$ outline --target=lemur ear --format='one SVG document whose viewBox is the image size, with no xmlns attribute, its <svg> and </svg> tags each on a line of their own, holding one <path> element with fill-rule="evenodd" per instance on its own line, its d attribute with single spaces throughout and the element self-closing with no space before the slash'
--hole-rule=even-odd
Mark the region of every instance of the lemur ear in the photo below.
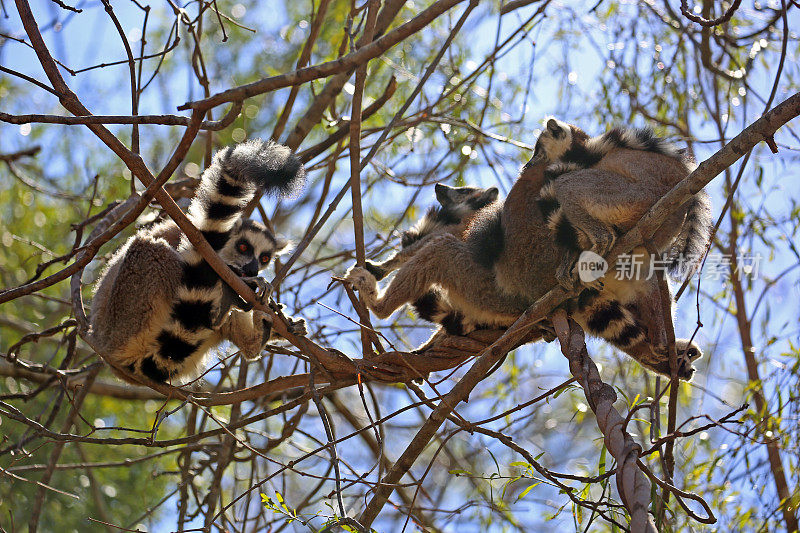
<svg viewBox="0 0 800 533">
<path fill-rule="evenodd" d="M 436 197 L 440 204 L 445 205 L 451 203 L 451 199 L 449 193 L 452 188 L 448 186 L 438 182 L 435 186 L 435 193 Z"/>
<path fill-rule="evenodd" d="M 549 131 L 554 135 L 558 135 L 562 133 L 561 127 L 560 127 L 558 123 L 555 119 L 552 118 L 547 121 L 546 126 L 548 130 Z"/>
<path fill-rule="evenodd" d="M 487 200 L 487 201 L 491 202 L 495 201 L 498 197 L 499 195 L 499 191 L 497 187 L 492 187 L 488 189 L 485 191 L 484 196 Z"/>
<path fill-rule="evenodd" d="M 279 236 L 275 236 L 275 246 L 274 255 L 280 255 L 285 253 L 289 251 L 289 247 L 291 246 L 292 242 L 289 240 Z"/>
</svg>

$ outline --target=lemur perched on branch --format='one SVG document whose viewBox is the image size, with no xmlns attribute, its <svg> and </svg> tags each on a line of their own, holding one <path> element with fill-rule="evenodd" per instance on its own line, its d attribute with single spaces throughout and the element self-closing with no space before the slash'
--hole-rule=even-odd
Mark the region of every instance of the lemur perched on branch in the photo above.
<svg viewBox="0 0 800 533">
<path fill-rule="evenodd" d="M 98 283 L 91 310 L 92 337 L 98 350 L 121 378 L 128 380 L 117 368 L 161 382 L 191 378 L 203 370 L 208 350 L 224 340 L 231 340 L 248 359 L 258 357 L 271 336 L 272 319 L 269 314 L 254 310 L 223 281 L 182 234 L 174 222 L 169 220 L 138 231 L 114 254 Z M 273 194 L 286 194 L 301 188 L 305 175 L 302 164 L 286 147 L 270 142 L 252 140 L 220 150 L 204 173 L 188 211 L 188 217 L 222 259 L 252 287 L 262 301 L 267 301 L 270 289 L 265 281 L 256 275 L 289 245 L 286 240 L 276 236 L 260 222 L 242 218 L 243 210 L 259 188 Z M 305 321 L 287 318 L 291 328 L 299 334 L 305 333 Z"/>
<path fill-rule="evenodd" d="M 631 229 L 647 210 L 696 167 L 694 161 L 674 145 L 657 137 L 649 129 L 615 128 L 596 137 L 590 137 L 578 127 L 550 118 L 537 142 L 537 148 L 549 164 L 545 174 L 549 181 L 541 190 L 539 203 L 558 245 L 565 249 L 565 258 L 557 274 L 560 283 L 570 289 L 575 281 L 571 271 L 579 253 L 586 249 L 603 256 L 613 247 L 618 233 Z M 690 276 L 704 251 L 710 238 L 711 220 L 710 196 L 704 191 L 700 191 L 665 221 L 655 245 L 658 252 L 666 254 L 670 261 L 670 272 L 675 273 L 687 259 L 692 263 L 682 272 Z M 573 174 L 572 171 L 587 168 L 610 171 L 616 175 L 609 181 L 606 176 Z M 646 152 L 649 156 L 642 159 L 640 152 Z"/>
<path fill-rule="evenodd" d="M 485 189 L 467 186 L 461 187 L 451 187 L 437 182 L 435 186 L 435 195 L 440 205 L 430 207 L 422 218 L 411 228 L 401 233 L 401 250 L 379 264 L 368 260 L 365 268 L 378 280 L 383 279 L 386 275 L 400 267 L 417 253 L 428 241 L 430 236 L 446 234 L 450 234 L 461 237 L 478 211 L 496 202 L 500 191 L 495 187 Z M 466 323 L 463 315 L 452 307 L 440 289 L 433 288 L 411 304 L 419 317 L 425 320 L 442 325 L 450 335 L 463 335 L 469 333 L 476 325 Z"/>
<path fill-rule="evenodd" d="M 451 187 L 438 182 L 435 186 L 435 196 L 440 205 L 430 207 L 422 218 L 411 228 L 401 233 L 401 251 L 394 253 L 387 259 L 379 263 L 367 260 L 366 267 L 378 280 L 383 279 L 386 275 L 400 267 L 424 245 L 428 236 L 449 233 L 455 235 L 461 235 L 464 231 L 476 212 L 493 203 L 497 200 L 500 191 L 495 187 L 484 189 L 470 186 L 458 187 Z"/>
<path fill-rule="evenodd" d="M 630 230 L 657 201 L 696 168 L 696 164 L 685 152 L 666 140 L 656 137 L 650 129 L 616 128 L 592 138 L 578 127 L 550 118 L 537 142 L 537 151 L 549 163 L 545 172 L 548 181 L 540 193 L 539 207 L 546 217 L 557 244 L 563 249 L 564 256 L 557 273 L 558 281 L 570 289 L 576 281 L 573 269 L 576 260 L 582 251 L 589 250 L 603 256 L 612 248 L 618 235 Z M 671 274 L 692 275 L 708 246 L 712 224 L 710 196 L 702 189 L 668 217 L 650 241 L 661 258 L 652 258 L 667 266 Z M 623 281 L 609 275 L 605 276 L 604 291 L 631 305 L 647 303 L 643 316 L 650 322 L 651 340 L 666 353 L 666 339 L 657 280 L 653 274 L 655 266 L 645 246 L 632 250 L 633 257 L 642 259 L 641 273 Z M 608 176 L 586 175 L 573 171 L 585 168 L 600 169 L 613 172 L 616 178 L 609 181 Z M 601 283 L 596 283 L 581 295 L 594 298 Z"/>
<path fill-rule="evenodd" d="M 368 307 L 383 319 L 405 303 L 414 301 L 434 286 L 442 290 L 449 305 L 463 316 L 466 323 L 505 327 L 514 322 L 522 312 L 555 284 L 560 255 L 554 246 L 545 218 L 538 206 L 539 193 L 548 180 L 545 170 L 548 160 L 539 142 L 534 157 L 524 168 L 504 204 L 493 204 L 477 212 L 461 239 L 451 234 L 431 236 L 420 250 L 400 268 L 396 276 L 382 293 L 378 293 L 375 277 L 367 269 L 351 268 L 347 277 L 362 294 Z M 588 332 L 606 339 L 652 370 L 664 374 L 670 373 L 663 331 L 658 290 L 649 284 L 645 288 L 618 286 L 615 291 L 585 292 L 577 300 L 567 304 Z M 703 354 L 695 343 L 682 339 L 677 342 L 679 357 L 679 378 L 690 379 L 695 369 L 691 363 Z M 577 179 L 618 181 L 621 177 L 606 170 L 586 169 L 574 173 Z M 664 234 L 660 229 L 655 240 L 674 240 L 674 236 Z M 640 164 L 634 156 L 627 164 Z M 639 157 L 645 159 L 650 155 L 640 152 Z"/>
</svg>

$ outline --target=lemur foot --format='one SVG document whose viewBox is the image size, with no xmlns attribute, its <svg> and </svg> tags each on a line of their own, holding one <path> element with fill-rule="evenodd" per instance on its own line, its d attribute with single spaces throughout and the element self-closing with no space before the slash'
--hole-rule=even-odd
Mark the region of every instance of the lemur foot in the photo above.
<svg viewBox="0 0 800 533">
<path fill-rule="evenodd" d="M 573 274 L 573 269 L 575 265 L 570 261 L 563 261 L 558 267 L 555 274 L 556 281 L 566 290 L 571 291 L 577 287 L 577 280 Z"/>
<path fill-rule="evenodd" d="M 676 339 L 677 365 L 677 377 L 682 380 L 686 381 L 690 381 L 696 370 L 692 363 L 703 355 L 699 347 L 694 343 L 686 339 Z M 658 362 L 652 365 L 652 369 L 657 372 L 667 376 L 671 375 L 668 350 L 666 346 L 660 345 L 652 348 L 653 352 L 658 356 Z"/>
<path fill-rule="evenodd" d="M 364 268 L 356 266 L 349 269 L 345 276 L 345 280 L 351 283 L 352 287 L 356 290 L 368 301 L 376 299 L 377 293 L 377 281 L 374 275 Z"/>
<path fill-rule="evenodd" d="M 565 261 L 559 265 L 555 275 L 557 281 L 562 287 L 568 291 L 572 291 L 584 289 L 592 289 L 600 292 L 604 287 L 604 282 L 600 279 L 582 280 L 578 272 L 578 266 L 577 262 Z"/>
<path fill-rule="evenodd" d="M 253 313 L 254 326 L 260 322 L 261 330 L 260 342 L 257 347 L 249 342 L 239 347 L 244 358 L 250 361 L 256 360 L 260 358 L 264 349 L 272 335 L 272 317 L 267 313 L 255 309 Z"/>
<path fill-rule="evenodd" d="M 593 236 L 594 243 L 592 247 L 591 251 L 602 257 L 606 256 L 616 243 L 616 236 L 612 230 L 607 232 L 601 232 Z"/>
<path fill-rule="evenodd" d="M 578 290 L 585 289 L 590 289 L 598 291 L 602 291 L 604 288 L 604 282 L 600 279 L 595 279 L 585 280 L 581 279 L 577 271 L 577 266 L 572 276 L 573 282 Z"/>
<path fill-rule="evenodd" d="M 592 289 L 599 291 L 603 290 L 604 286 L 604 282 L 600 279 L 589 280 L 583 281 L 578 273 L 578 267 L 576 263 L 565 263 L 560 265 L 556 272 L 555 276 L 557 281 L 565 290 L 570 291 L 580 290 L 585 288 Z"/>
</svg>

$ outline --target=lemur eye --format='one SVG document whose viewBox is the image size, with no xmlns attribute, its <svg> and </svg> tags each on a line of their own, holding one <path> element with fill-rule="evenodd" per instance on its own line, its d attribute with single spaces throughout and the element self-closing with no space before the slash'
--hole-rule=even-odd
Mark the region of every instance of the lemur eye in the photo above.
<svg viewBox="0 0 800 533">
<path fill-rule="evenodd" d="M 264 253 L 260 255 L 260 259 L 261 264 L 267 264 L 270 260 L 270 256 L 268 253 Z"/>
<path fill-rule="evenodd" d="M 238 251 L 244 254 L 248 253 L 251 249 L 250 245 L 245 242 L 240 242 L 237 246 Z"/>
</svg>

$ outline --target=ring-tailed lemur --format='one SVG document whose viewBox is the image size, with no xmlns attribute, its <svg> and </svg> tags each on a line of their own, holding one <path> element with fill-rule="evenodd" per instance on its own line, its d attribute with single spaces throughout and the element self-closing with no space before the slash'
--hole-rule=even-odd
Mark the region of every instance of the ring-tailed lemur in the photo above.
<svg viewBox="0 0 800 533">
<path fill-rule="evenodd" d="M 435 194 L 440 206 L 431 206 L 420 220 L 411 228 L 401 233 L 401 251 L 395 253 L 385 261 L 378 263 L 367 261 L 366 268 L 379 280 L 383 279 L 386 275 L 400 267 L 424 245 L 428 236 L 448 233 L 460 236 L 466 229 L 467 225 L 476 212 L 497 200 L 499 192 L 496 187 L 485 189 L 470 186 L 458 187 L 451 187 L 438 182 L 435 186 Z"/>
<path fill-rule="evenodd" d="M 230 340 L 249 358 L 258 357 L 271 335 L 272 318 L 269 314 L 251 309 L 210 267 L 171 220 L 140 230 L 115 253 L 101 277 L 92 304 L 92 337 L 98 350 L 120 377 L 129 380 L 118 368 L 159 382 L 178 381 L 195 376 L 203 369 L 208 350 L 224 340 Z M 289 242 L 277 237 L 260 222 L 242 218 L 243 208 L 261 188 L 268 193 L 285 194 L 302 186 L 305 174 L 301 163 L 285 146 L 259 140 L 251 140 L 219 151 L 203 174 L 197 191 L 188 210 L 188 217 L 224 261 L 256 289 L 260 299 L 267 300 L 269 285 L 256 276 Z M 301 334 L 305 332 L 305 321 L 288 318 L 289 328 Z"/>
<path fill-rule="evenodd" d="M 595 137 L 590 137 L 578 127 L 550 118 L 536 144 L 536 151 L 550 163 L 546 171 L 548 182 L 542 189 L 539 203 L 558 244 L 566 250 L 565 257 L 557 275 L 561 283 L 570 288 L 574 282 L 572 268 L 581 250 L 590 250 L 603 257 L 613 246 L 618 233 L 628 231 L 652 205 L 696 167 L 694 161 L 672 143 L 657 137 L 650 129 L 616 128 Z M 710 196 L 702 189 L 672 215 L 661 227 L 668 231 L 660 231 L 661 239 L 655 242 L 657 252 L 667 255 L 670 261 L 669 271 L 675 275 L 682 266 L 684 275 L 691 275 L 705 250 L 710 237 L 711 221 Z M 610 181 L 604 176 L 585 177 L 570 172 L 587 168 L 609 171 L 619 175 Z M 647 152 L 649 156 L 642 159 L 641 152 Z"/>
<path fill-rule="evenodd" d="M 569 288 L 574 281 L 572 268 L 581 250 L 589 250 L 604 256 L 614 244 L 617 235 L 630 229 L 653 204 L 696 168 L 696 163 L 674 144 L 658 137 L 648 128 L 616 128 L 593 138 L 577 127 L 549 117 L 534 150 L 549 163 L 545 172 L 548 183 L 541 189 L 539 205 L 557 242 L 566 252 L 556 277 Z M 654 236 L 653 242 L 658 253 L 667 258 L 669 273 L 691 275 L 706 249 L 710 237 L 711 221 L 710 196 L 701 190 L 671 215 Z M 605 292 L 626 306 L 641 306 L 641 301 L 651 301 L 650 310 L 656 312 L 660 306 L 657 281 L 652 275 L 649 253 L 641 246 L 632 251 L 633 257 L 644 258 L 640 276 L 623 282 L 606 276 Z M 651 326 L 652 342 L 666 355 L 666 338 L 663 328 L 658 325 L 663 313 L 657 313 L 659 319 Z M 611 182 L 604 176 L 585 176 L 573 171 L 586 168 L 610 171 L 619 177 Z M 596 299 L 596 290 L 589 290 L 584 293 Z"/>
<path fill-rule="evenodd" d="M 376 278 L 366 269 L 351 268 L 347 277 L 360 292 L 369 308 L 380 318 L 385 318 L 405 303 L 413 302 L 434 286 L 444 291 L 447 304 L 461 314 L 465 324 L 483 324 L 487 326 L 506 327 L 513 323 L 525 309 L 554 285 L 559 255 L 554 246 L 543 216 L 537 207 L 536 200 L 545 181 L 544 170 L 546 162 L 535 156 L 524 168 L 504 203 L 494 203 L 476 212 L 462 239 L 448 233 L 429 237 L 422 248 L 399 269 L 396 276 L 382 292 L 378 291 Z M 647 310 L 659 301 L 657 292 L 626 304 L 609 295 L 585 292 L 567 307 L 589 333 L 603 338 L 624 351 L 655 372 L 670 374 L 666 346 L 659 341 L 653 342 L 661 325 Z M 679 356 L 679 378 L 690 379 L 694 371 L 691 362 L 703 354 L 695 343 L 681 339 L 677 342 Z M 583 174 L 597 174 L 595 170 L 584 170 Z"/>
<path fill-rule="evenodd" d="M 401 250 L 382 262 L 378 263 L 367 261 L 365 267 L 377 280 L 383 279 L 386 275 L 400 267 L 424 246 L 432 236 L 446 233 L 461 237 L 475 213 L 497 200 L 499 192 L 496 187 L 485 189 L 470 186 L 458 187 L 451 187 L 438 182 L 435 186 L 435 195 L 440 205 L 430 207 L 422 218 L 411 228 L 401 233 Z M 418 316 L 424 320 L 442 325 L 450 335 L 464 335 L 472 330 L 465 325 L 463 315 L 451 307 L 441 289 L 433 288 L 411 304 Z"/>
</svg>

